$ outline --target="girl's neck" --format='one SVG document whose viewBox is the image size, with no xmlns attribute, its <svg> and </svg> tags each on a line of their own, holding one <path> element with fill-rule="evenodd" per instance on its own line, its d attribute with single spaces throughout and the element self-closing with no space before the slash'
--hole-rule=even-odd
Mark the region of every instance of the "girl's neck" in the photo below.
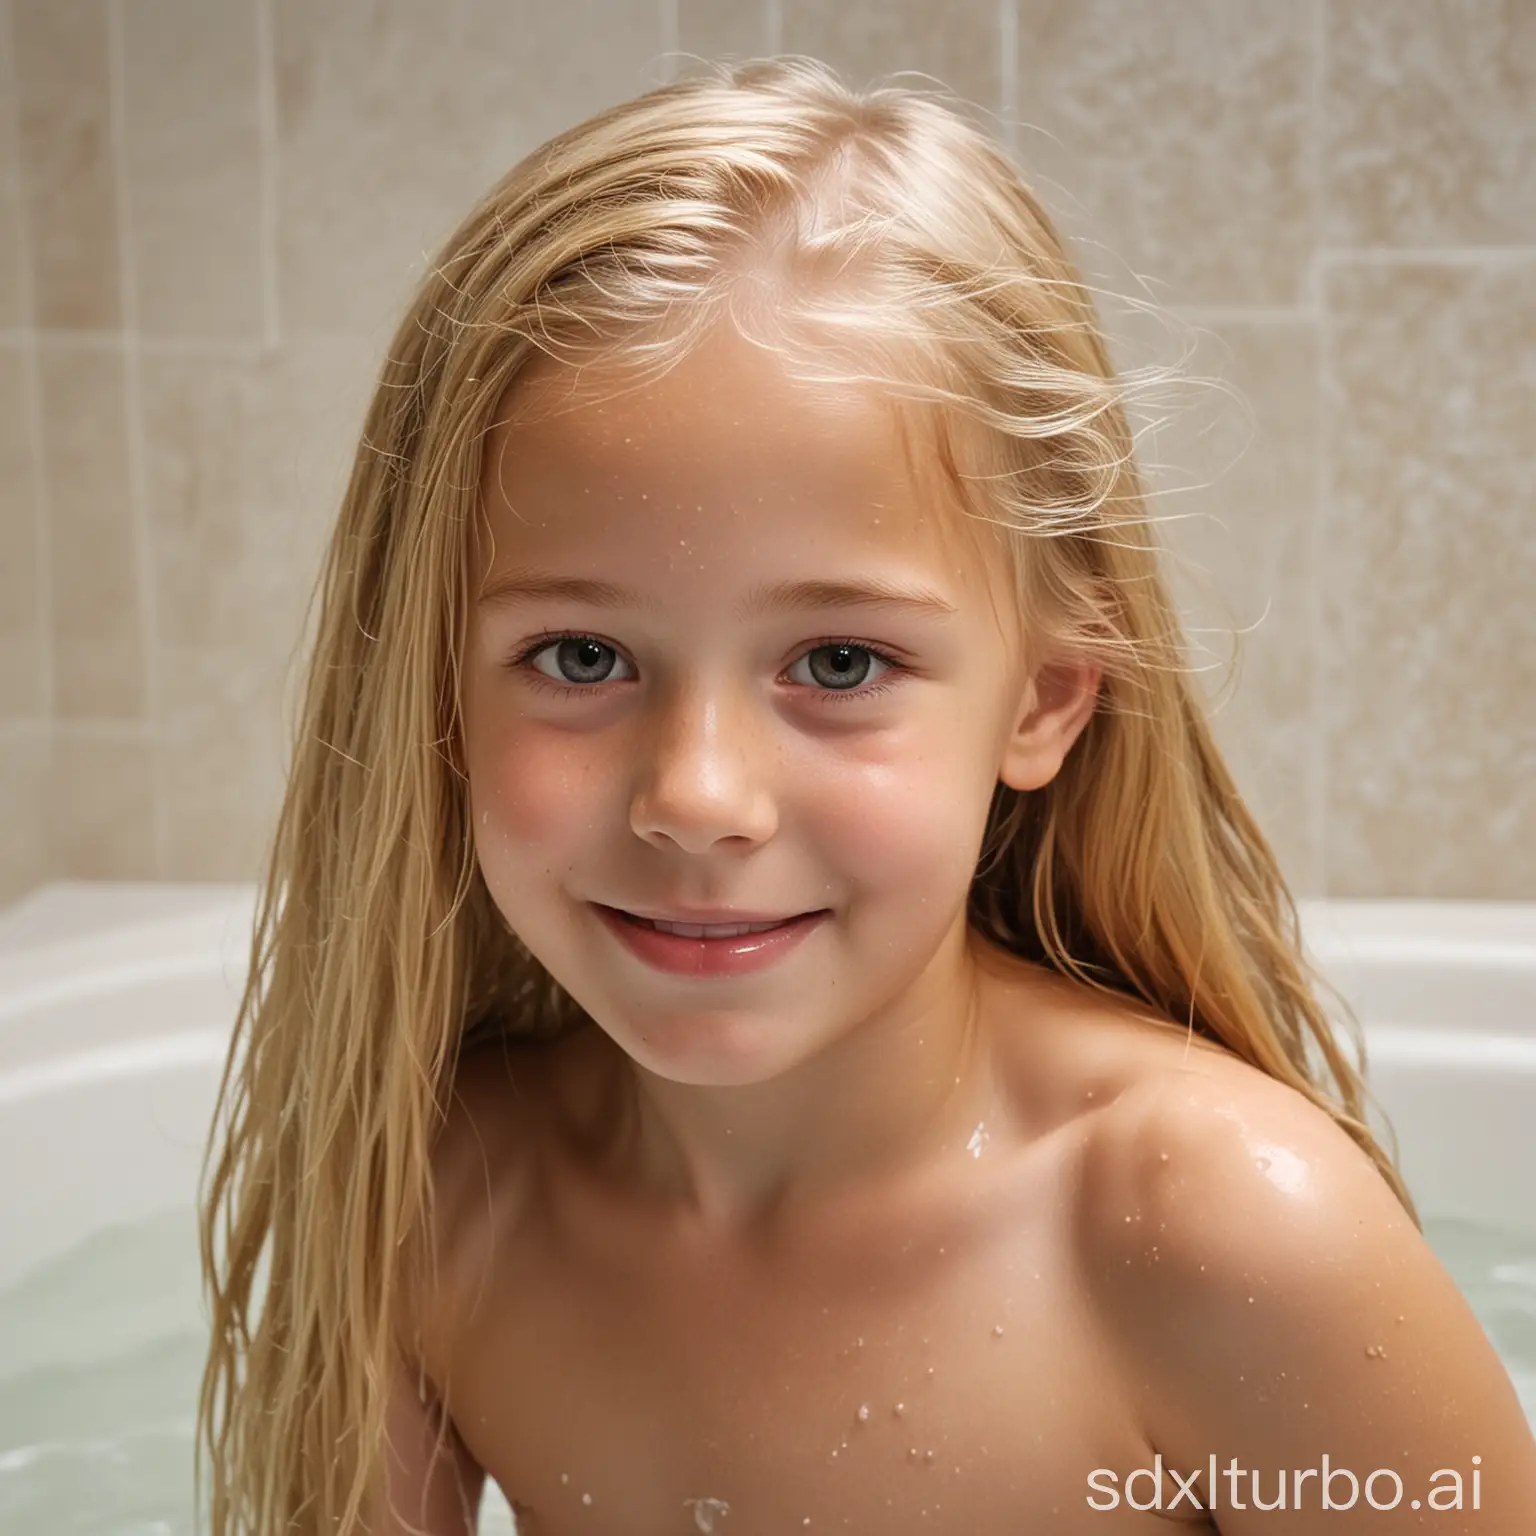
<svg viewBox="0 0 1536 1536">
<path fill-rule="evenodd" d="M 967 1144 L 999 1101 L 993 1031 L 997 1010 L 986 1005 L 999 978 L 1029 968 L 962 927 L 935 957 L 914 988 L 807 1059 L 767 1082 L 719 1087 L 678 1083 L 648 1072 L 603 1037 L 612 1063 L 630 1084 L 621 1124 L 616 1126 L 609 1166 L 642 1200 L 669 1205 L 686 1225 L 714 1231 L 756 1229 L 791 1208 L 822 1202 L 857 1188 L 917 1175 L 939 1158 L 967 1159 Z"/>
</svg>

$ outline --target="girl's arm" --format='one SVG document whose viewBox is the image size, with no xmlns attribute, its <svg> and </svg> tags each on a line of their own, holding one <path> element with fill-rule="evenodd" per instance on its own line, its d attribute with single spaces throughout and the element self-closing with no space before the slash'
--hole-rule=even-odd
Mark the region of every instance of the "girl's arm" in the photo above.
<svg viewBox="0 0 1536 1536">
<path fill-rule="evenodd" d="M 1425 1529 L 1477 1536 L 1528 1536 L 1536 1519 L 1536 1446 L 1507 1373 L 1463 1297 L 1374 1167 L 1333 1120 L 1288 1088 L 1236 1062 L 1222 1063 L 1141 1085 L 1104 1113 L 1085 1161 L 1083 1252 L 1086 1278 L 1138 1401 L 1147 1441 L 1172 1469 L 1200 1473 L 1201 1501 L 1225 1536 L 1351 1536 Z M 1145 1500 L 1153 1483 L 1144 1477 L 1133 1492 Z"/>
<path fill-rule="evenodd" d="M 418 1392 L 420 1377 L 415 1366 L 398 1356 L 386 1412 L 386 1442 L 380 1483 L 371 1500 L 367 1528 L 372 1536 L 473 1536 L 478 1524 L 478 1511 L 486 1476 L 449 1422 L 439 1450 L 438 1443 L 443 1410 L 435 1399 L 424 1402 Z"/>
</svg>

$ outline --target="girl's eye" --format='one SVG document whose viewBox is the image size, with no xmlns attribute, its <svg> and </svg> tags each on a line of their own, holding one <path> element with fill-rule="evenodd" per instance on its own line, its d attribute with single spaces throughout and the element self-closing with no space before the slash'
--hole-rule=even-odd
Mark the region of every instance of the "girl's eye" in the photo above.
<svg viewBox="0 0 1536 1536">
<path fill-rule="evenodd" d="M 618 651 L 588 635 L 545 635 L 517 654 L 509 666 L 528 669 L 535 681 L 564 697 L 591 691 L 597 686 L 612 680 Z M 811 686 L 818 688 L 829 701 L 842 695 L 866 699 L 891 687 L 888 681 L 860 688 L 870 675 L 871 663 L 896 674 L 908 670 L 901 662 L 883 651 L 850 640 L 826 640 L 804 652 L 795 664 L 808 663 Z M 538 664 L 546 656 L 553 657 L 553 672 Z"/>
</svg>

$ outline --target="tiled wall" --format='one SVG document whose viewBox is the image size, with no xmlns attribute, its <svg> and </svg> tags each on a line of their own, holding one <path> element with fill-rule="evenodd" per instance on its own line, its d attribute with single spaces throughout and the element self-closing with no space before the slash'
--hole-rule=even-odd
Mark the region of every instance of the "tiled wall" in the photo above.
<svg viewBox="0 0 1536 1536">
<path fill-rule="evenodd" d="M 902 68 L 929 72 L 993 112 L 1093 277 L 1122 293 L 1140 283 L 1199 339 L 1191 367 L 1230 382 L 1144 438 L 1189 612 L 1221 698 L 1217 729 L 1300 894 L 1536 898 L 1536 513 L 1529 487 L 1536 419 L 1536 5 L 1514 0 L 570 0 L 556 7 L 500 0 L 0 0 L 0 901 L 49 878 L 253 879 L 279 796 L 289 660 L 379 350 L 427 253 L 494 176 L 554 130 L 671 73 L 670 53 L 817 53 L 862 79 Z M 1171 343 L 1107 304 L 1122 363 L 1169 356 Z M 1236 687 L 1225 681 L 1233 628 L 1245 631 Z"/>
</svg>

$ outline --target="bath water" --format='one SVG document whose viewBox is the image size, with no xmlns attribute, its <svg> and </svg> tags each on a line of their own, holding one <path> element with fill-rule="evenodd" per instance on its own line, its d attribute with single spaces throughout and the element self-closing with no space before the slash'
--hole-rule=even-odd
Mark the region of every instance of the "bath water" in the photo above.
<svg viewBox="0 0 1536 1536">
<path fill-rule="evenodd" d="M 133 1224 L 104 1229 L 0 1293 L 0 1530 L 7 1536 L 194 1536 L 192 1474 L 195 1403 L 205 1346 L 194 1220 L 179 1209 Z M 1443 1219 L 1426 1223 L 1430 1242 L 1463 1291 L 1510 1370 L 1528 1417 L 1536 1425 L 1536 1235 Z M 490 1536 L 509 1536 L 516 1529 L 506 1503 L 492 1486 L 482 1507 L 480 1530 Z M 694 1511 L 679 1510 L 680 1533 L 695 1525 Z"/>
</svg>

